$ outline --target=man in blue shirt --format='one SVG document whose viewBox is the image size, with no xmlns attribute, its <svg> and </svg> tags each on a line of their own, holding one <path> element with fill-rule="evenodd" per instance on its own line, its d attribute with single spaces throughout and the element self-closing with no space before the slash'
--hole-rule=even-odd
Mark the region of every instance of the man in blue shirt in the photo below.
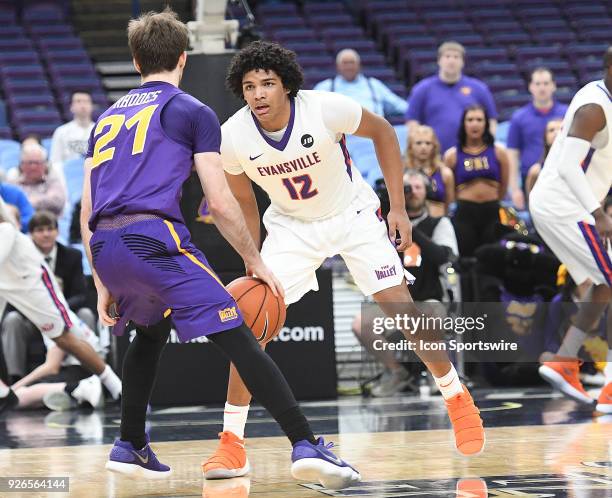
<svg viewBox="0 0 612 498">
<path fill-rule="evenodd" d="M 408 107 L 406 100 L 393 93 L 385 84 L 376 78 L 364 76 L 361 72 L 360 57 L 354 49 L 343 49 L 336 56 L 336 66 L 338 74 L 334 77 L 321 81 L 315 86 L 314 90 L 337 92 L 352 98 L 365 108 L 372 112 L 381 116 L 405 113 Z"/>
<path fill-rule="evenodd" d="M 533 97 L 532 102 L 515 111 L 512 117 L 507 142 L 509 152 L 510 170 L 509 186 L 512 194 L 513 203 L 517 209 L 524 209 L 525 205 L 524 193 L 520 185 L 524 185 L 526 176 L 530 167 L 537 162 L 541 162 L 544 144 L 544 133 L 547 123 L 552 119 L 563 118 L 567 109 L 567 105 L 554 101 L 553 97 L 556 87 L 552 73 L 548 68 L 540 67 L 533 70 L 529 85 L 529 91 Z M 519 172 L 522 181 L 519 185 Z"/>
<path fill-rule="evenodd" d="M 337 75 L 333 78 L 327 79 L 320 82 L 315 86 L 314 90 L 337 92 L 355 100 L 364 108 L 381 116 L 404 115 L 408 107 L 406 100 L 393 93 L 385 84 L 376 78 L 364 76 L 361 72 L 360 56 L 354 49 L 342 49 L 337 55 L 336 60 Z M 349 134 L 346 138 L 346 145 L 355 164 L 366 181 L 372 185 L 374 181 L 382 176 L 372 140 Z"/>
<path fill-rule="evenodd" d="M 442 154 L 451 147 L 457 144 L 461 118 L 464 109 L 473 104 L 480 104 L 485 108 L 489 117 L 491 131 L 494 135 L 497 123 L 497 112 L 492 94 L 486 84 L 480 80 L 463 75 L 462 71 L 464 64 L 465 48 L 457 42 L 448 41 L 442 44 L 438 50 L 438 74 L 424 79 L 417 83 L 413 88 L 409 98 L 410 105 L 406 114 L 406 119 L 409 131 L 416 125 L 421 124 L 431 126 L 434 130 L 440 142 Z"/>
<path fill-rule="evenodd" d="M 28 199 L 24 191 L 17 186 L 0 182 L 0 197 L 8 204 L 16 206 L 19 211 L 21 219 L 21 228 L 22 232 L 26 233 L 29 222 L 34 213 L 34 209 Z"/>
</svg>

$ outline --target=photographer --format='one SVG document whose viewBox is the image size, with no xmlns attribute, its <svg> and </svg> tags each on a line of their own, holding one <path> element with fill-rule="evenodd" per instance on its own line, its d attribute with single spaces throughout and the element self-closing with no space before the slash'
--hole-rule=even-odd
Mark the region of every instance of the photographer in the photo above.
<svg viewBox="0 0 612 498">
<path fill-rule="evenodd" d="M 447 217 L 431 217 L 426 209 L 426 197 L 429 180 L 424 174 L 416 170 L 409 170 L 404 177 L 404 188 L 406 208 L 413 227 L 413 245 L 401 255 L 405 266 L 417 279 L 410 289 L 414 302 L 433 301 L 443 301 L 444 289 L 440 276 L 440 267 L 456 259 L 458 252 L 457 242 L 452 224 Z M 387 349 L 375 349 L 373 345 L 375 340 L 386 340 L 383 336 L 374 334 L 371 327 L 366 323 L 362 326 L 361 314 L 355 317 L 352 330 L 365 349 L 385 365 L 385 372 L 379 382 L 371 390 L 372 396 L 389 396 L 402 391 L 412 384 L 411 376 L 396 359 L 395 354 Z M 383 215 L 387 214 L 389 207 L 388 195 L 384 182 L 378 181 L 375 189 L 380 198 Z"/>
</svg>

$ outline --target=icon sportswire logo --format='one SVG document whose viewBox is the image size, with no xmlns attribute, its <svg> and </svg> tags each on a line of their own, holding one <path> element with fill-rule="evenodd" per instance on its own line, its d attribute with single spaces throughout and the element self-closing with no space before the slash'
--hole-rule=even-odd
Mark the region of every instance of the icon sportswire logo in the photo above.
<svg viewBox="0 0 612 498">
<path fill-rule="evenodd" d="M 228 307 L 224 309 L 218 311 L 219 316 L 222 323 L 233 320 L 238 318 L 238 314 L 235 306 L 231 307 Z"/>
</svg>

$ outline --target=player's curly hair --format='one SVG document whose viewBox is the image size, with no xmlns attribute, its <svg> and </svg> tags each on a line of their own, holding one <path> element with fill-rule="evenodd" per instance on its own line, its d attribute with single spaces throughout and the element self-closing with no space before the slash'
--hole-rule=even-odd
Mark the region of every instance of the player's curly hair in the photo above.
<svg viewBox="0 0 612 498">
<path fill-rule="evenodd" d="M 303 83 L 304 79 L 302 70 L 296 60 L 296 53 L 275 43 L 263 41 L 255 41 L 237 53 L 231 61 L 226 78 L 226 84 L 229 90 L 239 98 L 243 98 L 242 80 L 245 74 L 256 69 L 273 71 L 279 76 L 285 89 L 290 91 L 289 95 L 295 98 Z"/>
</svg>

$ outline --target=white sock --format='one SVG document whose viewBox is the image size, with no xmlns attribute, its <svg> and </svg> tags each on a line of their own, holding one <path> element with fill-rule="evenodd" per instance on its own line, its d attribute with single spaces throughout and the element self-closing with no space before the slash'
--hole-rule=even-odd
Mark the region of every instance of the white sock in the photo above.
<svg viewBox="0 0 612 498">
<path fill-rule="evenodd" d="M 226 402 L 225 406 L 223 431 L 230 431 L 236 435 L 239 439 L 244 439 L 244 433 L 250 405 L 242 406 L 236 406 Z"/>
<path fill-rule="evenodd" d="M 458 394 L 463 393 L 463 389 L 457 372 L 454 366 L 455 365 L 451 365 L 450 371 L 442 377 L 438 378 L 434 376 L 434 380 L 440 391 L 444 399 L 447 400 L 454 396 Z"/>
<path fill-rule="evenodd" d="M 10 388 L 2 383 L 0 383 L 0 398 L 2 398 L 6 397 L 9 393 Z"/>
<path fill-rule="evenodd" d="M 578 358 L 578 352 L 582 346 L 587 336 L 587 334 L 573 325 L 571 324 L 556 355 L 563 357 Z"/>
<path fill-rule="evenodd" d="M 605 380 L 606 384 L 608 384 L 612 382 L 612 349 L 608 349 L 607 357 L 606 360 L 607 362 L 604 371 Z"/>
<path fill-rule="evenodd" d="M 121 395 L 122 385 L 121 381 L 109 365 L 106 365 L 105 370 L 98 376 L 103 385 L 107 388 L 111 395 L 115 401 Z"/>
</svg>

